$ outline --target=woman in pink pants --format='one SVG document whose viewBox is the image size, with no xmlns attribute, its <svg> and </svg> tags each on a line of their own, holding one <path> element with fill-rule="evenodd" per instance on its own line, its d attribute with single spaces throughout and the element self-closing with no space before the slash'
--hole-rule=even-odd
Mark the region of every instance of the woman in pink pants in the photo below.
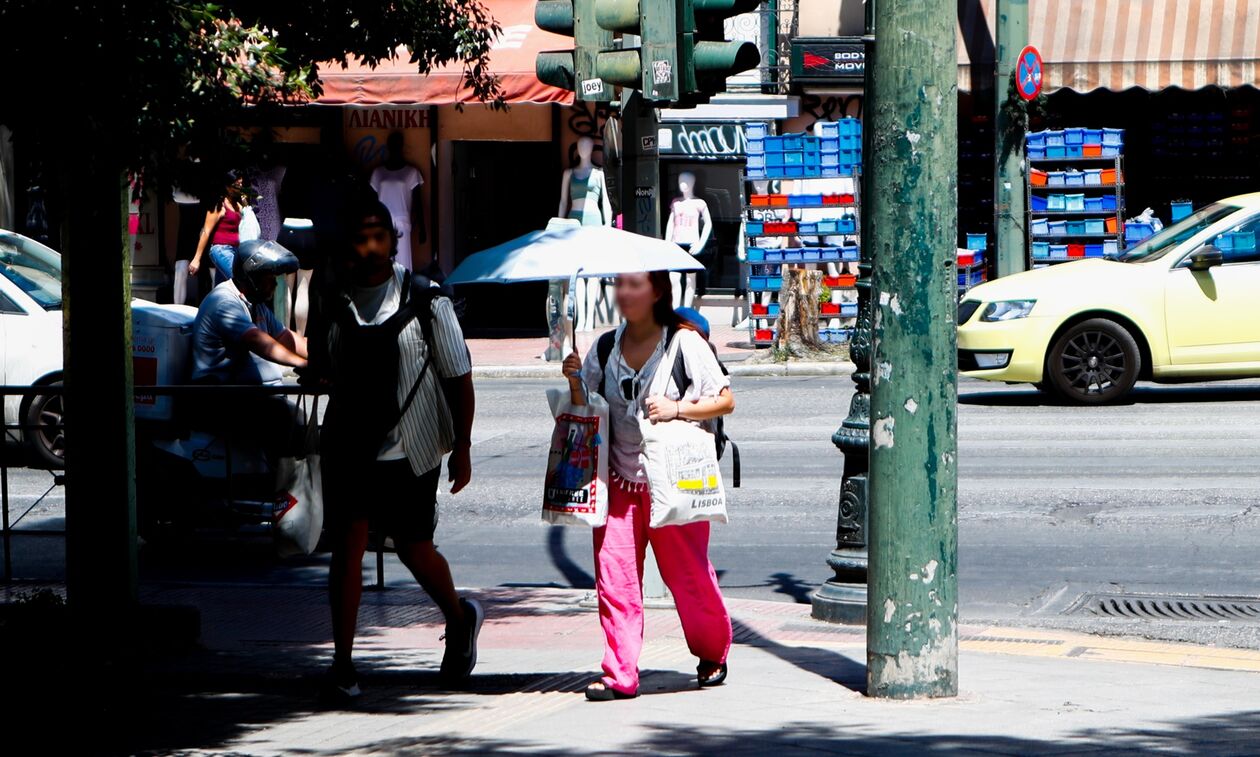
<svg viewBox="0 0 1260 757">
<path fill-rule="evenodd" d="M 563 362 L 574 404 L 584 404 L 586 391 L 598 393 L 608 401 L 610 424 L 610 507 L 606 526 L 594 530 L 596 579 L 600 618 L 606 639 L 602 678 L 586 688 L 586 698 L 601 701 L 638 696 L 638 659 L 643 644 L 644 622 L 642 589 L 645 549 L 651 543 L 664 581 L 673 594 L 689 649 L 700 659 L 697 670 L 700 687 L 724 683 L 733 630 L 708 554 L 709 522 L 650 529 L 651 500 L 641 450 L 640 416 L 653 421 L 683 420 L 698 422 L 728 414 L 735 408 L 728 379 L 704 336 L 672 309 L 671 284 L 667 272 L 620 274 L 615 284 L 616 302 L 626 322 L 616 331 L 602 336 L 613 341 L 602 366 L 598 349 L 589 350 L 584 362 L 576 351 Z M 664 357 L 670 336 L 677 332 L 687 380 L 682 388 L 671 378 L 663 395 L 644 396 Z"/>
</svg>

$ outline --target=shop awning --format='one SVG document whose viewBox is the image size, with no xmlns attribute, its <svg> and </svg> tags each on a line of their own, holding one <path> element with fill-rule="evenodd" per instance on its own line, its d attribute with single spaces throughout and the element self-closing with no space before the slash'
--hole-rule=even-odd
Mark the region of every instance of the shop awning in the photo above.
<svg viewBox="0 0 1260 757">
<path fill-rule="evenodd" d="M 336 62 L 320 66 L 320 76 L 324 92 L 317 102 L 323 104 L 417 104 L 438 105 L 476 102 L 471 92 L 465 86 L 462 66 L 456 63 L 441 67 L 426 75 L 418 73 L 415 64 L 409 62 L 406 51 L 401 49 L 398 55 L 373 69 L 356 60 L 350 60 L 346 69 Z M 505 99 L 508 103 L 572 103 L 574 93 L 541 83 L 535 76 L 535 59 L 538 51 L 572 49 L 573 39 L 541 30 L 534 25 L 534 0 L 482 0 L 502 28 L 502 32 L 492 45 L 491 69 L 499 78 Z"/>
<path fill-rule="evenodd" d="M 1257 86 L 1260 73 L 1260 0 L 1028 0 L 1030 42 L 1040 50 L 1045 64 L 1045 92 L 1064 88 L 1084 92 L 1100 89 L 1120 90 L 1137 87 L 1153 90 L 1174 87 L 1192 90 L 1214 85 L 1222 87 Z M 972 90 L 974 77 L 990 77 L 994 59 L 995 0 L 959 0 L 959 90 Z"/>
</svg>

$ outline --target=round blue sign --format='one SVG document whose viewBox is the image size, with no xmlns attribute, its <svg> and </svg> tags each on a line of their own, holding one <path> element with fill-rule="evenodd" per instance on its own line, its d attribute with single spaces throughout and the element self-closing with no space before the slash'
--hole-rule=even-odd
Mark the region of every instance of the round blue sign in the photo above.
<svg viewBox="0 0 1260 757">
<path fill-rule="evenodd" d="M 1027 46 L 1018 54 L 1016 70 L 1016 88 L 1020 96 L 1026 100 L 1033 100 L 1041 93 L 1043 76 L 1043 62 L 1039 52 L 1035 47 Z"/>
</svg>

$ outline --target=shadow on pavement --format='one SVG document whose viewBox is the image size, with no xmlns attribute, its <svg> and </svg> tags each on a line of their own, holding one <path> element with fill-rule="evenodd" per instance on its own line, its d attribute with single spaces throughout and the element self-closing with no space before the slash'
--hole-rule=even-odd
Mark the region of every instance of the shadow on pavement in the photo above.
<svg viewBox="0 0 1260 757">
<path fill-rule="evenodd" d="M 580 589 L 593 589 L 595 585 L 595 579 L 567 554 L 565 539 L 566 527 L 558 525 L 553 525 L 548 529 L 547 542 L 548 554 L 554 566 L 564 577 L 570 587 Z"/>
</svg>

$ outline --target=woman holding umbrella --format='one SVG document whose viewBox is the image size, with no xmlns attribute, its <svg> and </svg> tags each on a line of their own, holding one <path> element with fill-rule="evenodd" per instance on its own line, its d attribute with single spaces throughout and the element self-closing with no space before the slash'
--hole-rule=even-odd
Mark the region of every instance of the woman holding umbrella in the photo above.
<svg viewBox="0 0 1260 757">
<path fill-rule="evenodd" d="M 604 366 L 594 349 L 582 360 L 576 351 L 566 358 L 562 369 L 569 382 L 573 405 L 585 405 L 587 392 L 597 392 L 608 401 L 610 430 L 610 508 L 606 525 L 594 530 L 596 581 L 600 618 L 606 639 L 602 678 L 586 688 L 586 697 L 597 702 L 638 696 L 638 659 L 643 641 L 643 565 L 647 544 L 652 544 L 664 581 L 673 594 L 689 649 L 699 658 L 698 683 L 702 687 L 722 684 L 727 676 L 727 656 L 732 640 L 731 622 L 708 556 L 709 522 L 700 522 L 650 529 L 651 498 L 641 448 L 640 416 L 657 423 L 679 419 L 698 422 L 728 414 L 735 408 L 730 385 L 706 339 L 673 310 L 670 277 L 664 270 L 646 273 L 625 273 L 616 277 L 614 297 L 626 322 L 615 332 L 614 343 Z M 664 395 L 644 396 L 666 353 L 670 337 L 677 337 L 689 384 L 679 388 L 671 378 Z"/>
</svg>

